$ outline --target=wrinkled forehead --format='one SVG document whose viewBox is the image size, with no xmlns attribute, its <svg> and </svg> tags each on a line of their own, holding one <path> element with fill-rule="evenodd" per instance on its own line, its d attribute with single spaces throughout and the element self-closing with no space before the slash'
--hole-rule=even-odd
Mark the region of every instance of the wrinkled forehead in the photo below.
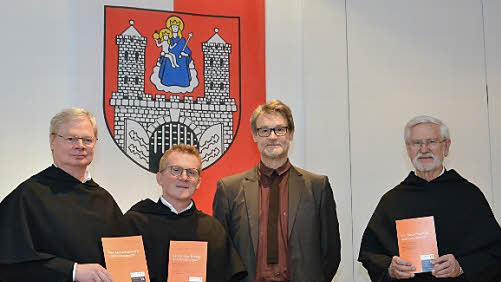
<svg viewBox="0 0 501 282">
<path fill-rule="evenodd" d="M 421 124 L 414 125 L 410 130 L 410 136 L 409 136 L 411 140 L 424 139 L 440 139 L 441 137 L 440 129 L 440 125 L 439 125 L 432 123 L 419 123 Z"/>
</svg>

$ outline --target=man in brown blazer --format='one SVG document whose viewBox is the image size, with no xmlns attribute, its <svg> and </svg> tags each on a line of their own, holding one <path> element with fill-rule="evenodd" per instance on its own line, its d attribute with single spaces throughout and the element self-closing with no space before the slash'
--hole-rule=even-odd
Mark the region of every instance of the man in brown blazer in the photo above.
<svg viewBox="0 0 501 282">
<path fill-rule="evenodd" d="M 230 235 L 236 248 L 245 264 L 249 274 L 245 282 L 289 281 L 294 282 L 331 282 L 340 264 L 340 244 L 339 229 L 332 189 L 326 176 L 317 175 L 291 165 L 288 158 L 289 147 L 294 135 L 294 123 L 290 107 L 277 100 L 272 101 L 257 108 L 252 115 L 251 124 L 254 139 L 260 152 L 261 160 L 254 168 L 239 174 L 223 178 L 219 181 L 213 204 L 214 216 L 219 219 Z"/>
</svg>

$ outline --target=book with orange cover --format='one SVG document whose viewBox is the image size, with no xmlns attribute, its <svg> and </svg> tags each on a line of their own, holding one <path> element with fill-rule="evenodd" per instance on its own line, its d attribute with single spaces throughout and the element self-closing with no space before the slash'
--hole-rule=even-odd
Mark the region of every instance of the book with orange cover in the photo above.
<svg viewBox="0 0 501 282">
<path fill-rule="evenodd" d="M 413 273 L 427 272 L 431 272 L 433 267 L 431 261 L 434 259 L 438 258 L 438 252 L 435 229 L 434 220 L 433 215 L 428 217 L 424 217 L 396 220 L 396 225 L 399 250 L 399 256 L 403 259 L 412 263 L 412 264 L 416 269 Z"/>
<path fill-rule="evenodd" d="M 107 269 L 110 273 L 114 282 L 150 282 L 149 278 L 142 236 L 132 236 L 128 237 L 122 237 L 102 238 L 103 250 Z"/>
<path fill-rule="evenodd" d="M 207 242 L 193 241 L 170 241 L 168 272 L 168 278 L 167 282 L 206 282 L 207 255 L 207 248 L 208 244 Z"/>
</svg>

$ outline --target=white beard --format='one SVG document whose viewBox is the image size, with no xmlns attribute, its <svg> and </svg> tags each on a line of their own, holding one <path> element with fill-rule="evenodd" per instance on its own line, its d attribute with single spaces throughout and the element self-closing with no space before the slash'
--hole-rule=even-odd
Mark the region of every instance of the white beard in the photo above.
<svg viewBox="0 0 501 282">
<path fill-rule="evenodd" d="M 440 161 L 434 154 L 430 153 L 424 154 L 418 153 L 412 161 L 413 164 L 417 171 L 424 172 L 429 172 L 434 170 L 440 167 L 441 163 Z M 428 164 L 424 164 L 419 161 L 420 156 L 421 157 L 432 157 L 433 161 L 432 163 Z"/>
</svg>

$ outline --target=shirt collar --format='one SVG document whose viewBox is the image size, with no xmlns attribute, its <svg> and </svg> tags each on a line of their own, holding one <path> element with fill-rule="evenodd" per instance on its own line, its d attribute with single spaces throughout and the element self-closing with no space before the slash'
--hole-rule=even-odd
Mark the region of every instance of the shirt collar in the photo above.
<svg viewBox="0 0 501 282">
<path fill-rule="evenodd" d="M 439 177 L 444 174 L 446 170 L 445 171 L 445 167 L 444 165 L 441 173 L 438 177 Z"/>
<path fill-rule="evenodd" d="M 86 183 L 86 182 L 91 180 L 92 178 L 89 170 L 86 169 L 83 180 L 80 182 L 85 183 Z M 54 162 L 54 165 L 53 163 L 54 167 L 58 168 L 58 167 Z"/>
<path fill-rule="evenodd" d="M 446 170 L 444 165 L 441 172 L 436 178 L 433 179 L 435 179 L 443 175 L 445 172 Z M 417 175 L 417 171 L 415 169 L 414 174 Z"/>
<path fill-rule="evenodd" d="M 193 206 L 193 201 L 184 209 L 178 212 L 162 195 L 160 198 L 160 201 L 174 213 L 177 214 L 179 214 L 188 210 Z"/>
<path fill-rule="evenodd" d="M 83 181 L 82 182 L 84 183 L 91 180 L 92 178 L 89 170 L 86 170 Z"/>
<path fill-rule="evenodd" d="M 276 169 L 273 169 L 268 167 L 261 161 L 260 160 L 259 167 L 259 171 L 261 175 L 265 175 L 269 177 L 272 175 L 273 171 L 275 171 L 281 176 L 291 168 L 291 165 L 288 158 L 287 160 L 283 165 Z"/>
<path fill-rule="evenodd" d="M 444 165 L 441 172 L 437 177 L 437 178 L 444 174 L 446 170 Z M 416 173 L 418 172 L 416 171 L 413 172 L 417 175 Z"/>
</svg>

